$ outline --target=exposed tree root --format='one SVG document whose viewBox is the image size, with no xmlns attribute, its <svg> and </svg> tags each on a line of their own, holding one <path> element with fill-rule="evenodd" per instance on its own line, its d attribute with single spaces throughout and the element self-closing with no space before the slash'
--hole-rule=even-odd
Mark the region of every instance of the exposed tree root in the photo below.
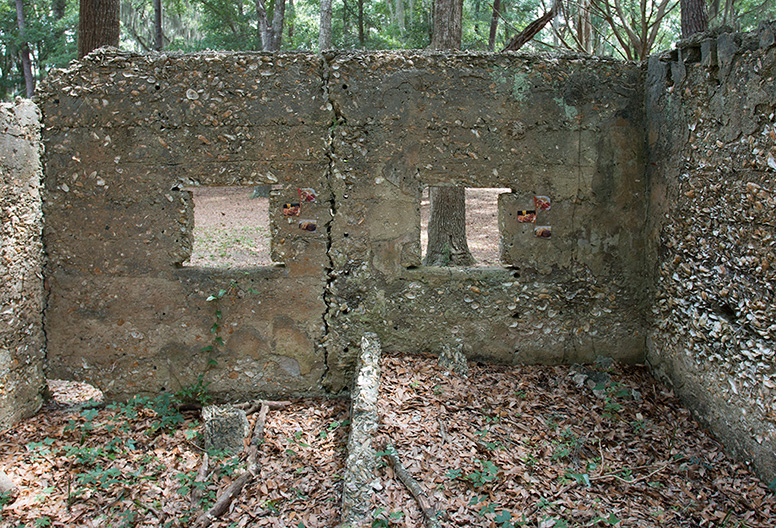
<svg viewBox="0 0 776 528">
<path fill-rule="evenodd" d="M 417 502 L 425 519 L 425 523 L 428 528 L 442 528 L 437 518 L 438 516 L 436 509 L 432 506 L 430 499 L 426 493 L 404 467 L 399 459 L 393 444 L 388 444 L 385 449 L 386 455 L 390 461 L 396 475 L 413 496 Z"/>
<path fill-rule="evenodd" d="M 208 474 L 208 469 L 209 461 L 208 454 L 204 452 L 201 466 L 195 479 L 195 483 L 202 483 L 206 481 Z M 202 486 L 195 486 L 192 489 L 190 503 L 192 509 L 198 508 L 201 499 L 203 494 Z"/>
<path fill-rule="evenodd" d="M 256 400 L 246 402 L 234 405 L 234 407 L 245 411 L 246 415 L 249 415 L 261 410 L 262 406 L 266 404 L 269 410 L 278 410 L 289 406 L 293 403 L 289 401 L 276 401 Z"/>
</svg>

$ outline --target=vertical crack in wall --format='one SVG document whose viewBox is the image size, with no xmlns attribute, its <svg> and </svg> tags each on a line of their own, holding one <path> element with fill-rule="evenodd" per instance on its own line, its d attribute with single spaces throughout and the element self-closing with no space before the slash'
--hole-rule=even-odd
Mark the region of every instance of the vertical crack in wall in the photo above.
<svg viewBox="0 0 776 528">
<path fill-rule="evenodd" d="M 46 380 L 46 385 L 44 389 L 47 393 L 48 398 L 49 394 L 47 370 L 49 362 L 48 345 L 49 338 L 48 333 L 47 317 L 52 289 L 51 282 L 45 278 L 50 276 L 49 270 L 48 251 L 44 234 L 46 227 L 45 203 L 46 185 L 46 177 L 44 163 L 44 156 L 45 152 L 42 135 L 42 130 L 44 125 L 41 113 L 41 136 L 39 139 L 37 148 L 40 162 L 40 180 L 38 192 L 38 198 L 40 201 L 40 229 L 39 234 L 41 247 L 40 248 L 40 264 L 39 271 L 40 275 L 41 301 L 40 323 L 41 327 L 41 343 L 40 343 L 44 368 L 44 380 Z"/>
<path fill-rule="evenodd" d="M 324 370 L 319 381 L 324 387 L 330 371 L 329 358 L 329 351 L 331 335 L 331 329 L 329 323 L 329 319 L 336 309 L 333 298 L 334 285 L 337 276 L 332 253 L 332 226 L 335 220 L 337 209 L 333 179 L 335 159 L 334 144 L 334 133 L 337 125 L 344 121 L 333 99 L 329 88 L 330 70 L 330 60 L 335 56 L 327 54 L 326 56 L 321 56 L 321 67 L 320 72 L 324 97 L 332 114 L 332 122 L 328 132 L 326 155 L 328 159 L 327 178 L 329 197 L 330 219 L 326 226 L 326 254 L 327 262 L 325 270 L 326 276 L 326 283 L 323 293 L 323 299 L 325 306 L 322 318 L 323 322 L 324 334 L 321 341 L 324 357 Z"/>
<path fill-rule="evenodd" d="M 579 127 L 578 136 L 578 147 L 576 165 L 577 182 L 576 183 L 576 193 L 571 210 L 571 233 L 576 233 L 577 227 L 577 208 L 581 200 L 582 172 L 582 158 L 583 152 L 582 143 L 583 139 L 582 132 L 582 127 Z M 569 336 L 575 358 L 579 357 L 577 343 L 579 336 L 575 329 L 582 327 L 582 321 L 576 311 L 575 323 L 570 328 Z M 572 244 L 571 265 L 571 269 L 572 273 L 576 273 L 578 269 L 578 258 L 579 244 Z M 575 286 L 579 283 L 575 280 Z"/>
</svg>

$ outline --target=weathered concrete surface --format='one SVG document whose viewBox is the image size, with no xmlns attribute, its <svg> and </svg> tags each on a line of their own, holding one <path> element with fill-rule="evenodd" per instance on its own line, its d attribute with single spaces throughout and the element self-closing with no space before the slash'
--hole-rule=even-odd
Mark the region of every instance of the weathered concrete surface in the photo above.
<svg viewBox="0 0 776 528">
<path fill-rule="evenodd" d="M 677 392 L 731 451 L 750 463 L 767 483 L 776 478 L 776 227 L 776 52 L 774 43 L 774 24 L 763 24 L 757 33 L 708 35 L 680 45 L 673 55 L 655 56 L 649 60 L 646 108 L 649 121 L 651 205 L 651 246 L 647 258 L 655 263 L 654 316 L 649 336 L 649 361 L 655 371 L 671 381 Z"/>
<path fill-rule="evenodd" d="M 385 350 L 440 352 L 444 347 L 462 344 L 469 357 L 512 363 L 590 362 L 601 354 L 631 362 L 644 358 L 644 311 L 646 286 L 641 233 L 647 212 L 641 81 L 639 67 L 608 60 L 571 57 L 542 58 L 508 54 L 431 54 L 406 52 L 331 56 L 327 73 L 338 125 L 333 131 L 332 182 L 335 207 L 331 244 L 333 292 L 328 315 L 330 380 L 337 386 L 336 375 L 352 369 L 358 336 L 369 330 L 377 332 Z M 504 268 L 432 268 L 420 266 L 419 209 L 421 188 L 428 184 L 511 188 L 499 198 L 499 225 Z M 517 211 L 536 209 L 535 197 L 549 197 L 551 209 L 538 212 L 536 223 L 517 222 Z M 552 238 L 538 238 L 534 229 L 549 225 Z"/>
<path fill-rule="evenodd" d="M 322 392 L 319 382 L 325 371 L 324 324 L 327 251 L 326 227 L 329 220 L 326 150 L 332 113 L 322 85 L 321 63 L 314 55 L 204 54 L 194 56 L 136 55 L 101 50 L 74 67 L 52 76 L 41 100 L 45 121 L 46 165 L 45 232 L 49 302 L 47 316 L 49 374 L 91 381 L 105 391 L 108 398 L 123 398 L 135 393 L 178 390 L 204 373 L 212 391 L 221 398 Z M 286 266 L 243 270 L 220 271 L 181 267 L 191 253 L 193 216 L 190 185 L 251 185 L 261 183 L 282 185 L 275 198 L 278 203 L 298 201 L 297 187 L 315 187 L 319 194 L 304 212 L 319 223 L 316 232 L 292 229 L 275 206 L 273 255 Z"/>
<path fill-rule="evenodd" d="M 102 50 L 69 69 L 52 75 L 41 99 L 46 122 L 46 240 L 49 302 L 46 314 L 51 374 L 96 382 L 111 398 L 180 388 L 204 373 L 212 391 L 221 398 L 344 390 L 354 370 L 362 334 L 373 330 L 387 350 L 440 352 L 444 347 L 460 347 L 470 357 L 503 362 L 591 362 L 598 354 L 634 362 L 644 359 L 647 286 L 641 234 L 646 214 L 641 70 L 635 65 L 576 56 L 540 58 L 525 55 L 388 53 L 349 55 L 260 54 L 138 55 Z M 275 184 L 270 200 L 273 259 L 284 266 L 221 271 L 187 267 L 193 219 L 189 185 L 250 185 Z M 503 268 L 440 269 L 420 267 L 420 196 L 424 184 L 511 188 L 498 202 Z M 535 209 L 544 196 L 550 200 L 533 223 L 518 222 L 517 210 Z M 298 215 L 284 206 L 300 201 L 300 189 L 315 190 Z M 537 237 L 536 227 L 551 228 L 551 238 Z"/>
<path fill-rule="evenodd" d="M 52 76 L 42 99 L 47 149 L 45 215 L 50 300 L 46 314 L 51 374 L 95 381 L 110 397 L 180 388 L 205 372 L 211 389 L 220 396 L 341 390 L 352 372 L 362 333 L 375 330 L 388 349 L 435 351 L 462 343 L 468 355 L 505 362 L 591 361 L 599 354 L 636 362 L 644 356 L 644 287 L 640 235 L 645 215 L 640 71 L 633 65 L 576 57 L 541 59 L 518 55 L 427 55 L 411 53 L 318 56 L 294 54 L 135 55 L 101 50 L 80 64 Z M 271 198 L 273 259 L 286 266 L 237 272 L 181 268 L 191 251 L 192 203 L 186 184 L 252 185 L 256 183 L 278 184 Z M 420 269 L 419 207 L 422 185 L 439 183 L 513 188 L 499 203 L 504 269 Z M 537 238 L 534 226 L 516 222 L 515 209 L 533 209 L 535 196 L 550 196 L 552 207 L 537 217 L 552 228 L 552 238 Z M 298 188 L 314 188 L 316 195 L 299 217 L 283 215 L 283 205 L 299 201 Z M 300 229 L 303 221 L 313 221 L 316 231 Z M 226 293 L 216 301 L 206 301 L 222 289 Z"/>
<path fill-rule="evenodd" d="M 41 179 L 39 110 L 31 101 L 20 100 L 13 104 L 0 104 L 0 174 L 2 190 L 0 194 L 0 225 L 2 242 L 0 264 L 0 376 L 0 427 L 5 427 L 36 412 L 42 403 L 46 385 L 43 373 L 44 355 L 44 339 L 42 322 L 43 300 L 43 257 L 41 235 L 42 224 L 40 186 Z"/>
</svg>

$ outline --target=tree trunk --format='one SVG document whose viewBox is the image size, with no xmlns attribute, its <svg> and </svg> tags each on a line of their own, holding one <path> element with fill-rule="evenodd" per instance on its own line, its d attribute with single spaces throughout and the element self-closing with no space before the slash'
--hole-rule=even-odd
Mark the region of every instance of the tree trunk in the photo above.
<svg viewBox="0 0 776 528">
<path fill-rule="evenodd" d="M 80 0 L 79 11 L 78 57 L 81 58 L 93 50 L 103 46 L 111 46 L 118 47 L 119 43 L 120 23 L 120 0 Z"/>
<path fill-rule="evenodd" d="M 474 259 L 469 251 L 466 236 L 465 191 L 464 187 L 429 187 L 430 213 L 428 227 L 428 246 L 424 264 L 430 266 L 466 266 L 474 264 Z"/>
<path fill-rule="evenodd" d="M 67 4 L 67 0 L 54 0 L 52 3 L 52 12 L 55 20 L 59 21 L 64 18 Z"/>
<path fill-rule="evenodd" d="M 488 45 L 488 50 L 492 52 L 495 50 L 495 42 L 497 34 L 498 23 L 500 14 L 499 12 L 501 0 L 494 0 L 492 11 L 492 16 L 490 25 Z"/>
<path fill-rule="evenodd" d="M 579 44 L 581 49 L 587 53 L 592 53 L 593 49 L 593 39 L 590 4 L 590 0 L 579 0 L 576 14 L 578 33 Z"/>
<path fill-rule="evenodd" d="M 469 251 L 466 236 L 465 187 L 429 187 L 430 215 L 428 227 L 428 243 L 425 264 L 439 266 L 465 266 L 473 264 L 474 260 Z M 433 31 L 430 48 L 441 50 L 460 49 L 462 36 L 462 0 L 435 0 L 433 10 Z"/>
<path fill-rule="evenodd" d="M 258 25 L 259 32 L 262 45 L 262 51 L 271 51 L 272 43 L 271 27 L 268 20 L 264 0 L 256 0 L 256 6 Z"/>
<path fill-rule="evenodd" d="M 288 41 L 293 48 L 294 29 L 295 15 L 295 10 L 293 0 L 288 0 L 288 10 L 289 16 L 287 17 L 287 21 L 286 25 L 288 29 L 287 33 L 287 37 Z"/>
<path fill-rule="evenodd" d="M 543 29 L 555 16 L 559 3 L 556 1 L 552 8 L 540 18 L 533 21 L 523 30 L 512 38 L 501 52 L 508 51 L 517 51 Z"/>
<path fill-rule="evenodd" d="M 275 0 L 274 10 L 273 10 L 272 33 L 272 47 L 271 51 L 279 51 L 281 47 L 284 21 L 285 19 L 285 0 Z"/>
<path fill-rule="evenodd" d="M 460 49 L 462 37 L 462 0 L 434 0 L 433 13 L 433 31 L 430 49 L 442 50 Z"/>
<path fill-rule="evenodd" d="M 155 44 L 154 49 L 157 51 L 162 51 L 163 47 L 162 15 L 162 7 L 161 0 L 154 0 L 154 18 L 155 40 Z"/>
<path fill-rule="evenodd" d="M 30 52 L 25 33 L 25 20 L 22 0 L 16 0 L 17 23 L 21 38 L 20 55 L 22 63 L 23 74 L 25 81 L 25 89 L 26 97 L 30 98 L 34 95 L 35 81 L 32 72 Z"/>
<path fill-rule="evenodd" d="M 320 7 L 320 18 L 319 41 L 319 50 L 322 52 L 332 48 L 332 37 L 331 33 L 332 27 L 332 0 L 321 0 Z"/>
<path fill-rule="evenodd" d="M 364 0 L 358 0 L 358 32 L 359 46 L 363 49 L 365 46 L 365 40 L 364 17 Z"/>
<path fill-rule="evenodd" d="M 396 0 L 395 7 L 395 15 L 401 37 L 404 37 L 406 28 L 405 24 L 406 20 L 406 15 L 405 11 L 404 0 Z"/>
<path fill-rule="evenodd" d="M 708 29 L 708 21 L 705 0 L 680 0 L 681 18 L 681 34 L 682 38 L 687 38 L 694 34 L 703 32 Z"/>
<path fill-rule="evenodd" d="M 342 31 L 343 37 L 347 38 L 350 32 L 350 10 L 348 4 L 348 0 L 343 0 L 342 19 L 343 28 Z"/>
</svg>

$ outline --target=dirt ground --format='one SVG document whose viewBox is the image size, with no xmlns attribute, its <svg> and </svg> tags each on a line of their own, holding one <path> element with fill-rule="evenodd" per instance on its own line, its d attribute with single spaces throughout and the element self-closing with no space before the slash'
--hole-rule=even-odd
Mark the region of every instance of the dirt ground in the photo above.
<svg viewBox="0 0 776 528">
<path fill-rule="evenodd" d="M 773 527 L 776 516 L 776 495 L 742 466 L 732 461 L 666 387 L 656 381 L 644 367 L 605 366 L 599 367 L 503 366 L 471 364 L 467 379 L 443 370 L 434 358 L 384 357 L 379 406 L 380 422 L 376 443 L 379 450 L 392 443 L 407 469 L 428 493 L 444 527 L 466 526 L 510 528 L 517 526 L 552 528 L 607 526 L 650 528 L 669 527 Z M 380 470 L 380 492 L 375 495 L 375 505 L 394 526 L 422 526 L 422 518 L 416 503 L 395 477 L 390 465 Z"/>
<path fill-rule="evenodd" d="M 227 267 L 241 268 L 271 265 L 270 252 L 270 237 L 268 207 L 268 198 L 251 198 L 253 187 L 195 187 L 190 189 L 194 197 L 194 242 L 190 265 L 201 267 Z"/>
<path fill-rule="evenodd" d="M 513 528 L 624 527 L 634 528 L 685 527 L 774 528 L 776 495 L 743 466 L 727 456 L 720 445 L 700 427 L 666 387 L 655 381 L 644 367 L 603 366 L 587 371 L 580 367 L 470 365 L 467 378 L 442 370 L 434 358 L 423 356 L 383 357 L 379 412 L 380 424 L 374 445 L 378 452 L 393 443 L 405 467 L 429 496 L 443 527 Z M 100 393 L 80 383 L 51 382 L 56 399 L 38 415 L 0 433 L 0 466 L 20 488 L 16 499 L 0 496 L 0 527 L 187 527 L 243 470 L 245 457 L 212 453 L 202 480 L 197 480 L 204 461 L 198 412 L 176 413 L 157 399 L 90 409 L 79 405 Z M 213 527 L 333 528 L 339 525 L 341 492 L 348 428 L 348 405 L 346 400 L 306 399 L 269 412 L 259 454 L 260 474 L 249 483 Z M 416 502 L 395 476 L 391 466 L 382 462 L 376 478 L 372 527 L 416 528 L 423 525 Z"/>
<path fill-rule="evenodd" d="M 251 198 L 252 187 L 196 187 L 191 189 L 194 194 L 195 238 L 190 265 L 204 267 L 229 267 L 240 268 L 271 265 L 268 207 L 268 198 Z M 508 192 L 508 189 L 480 189 L 468 188 L 467 193 L 467 235 L 470 249 L 479 266 L 494 266 L 499 264 L 497 197 L 500 192 Z M 427 190 L 421 202 L 421 242 L 424 254 L 427 243 L 427 227 L 429 206 Z"/>
</svg>

